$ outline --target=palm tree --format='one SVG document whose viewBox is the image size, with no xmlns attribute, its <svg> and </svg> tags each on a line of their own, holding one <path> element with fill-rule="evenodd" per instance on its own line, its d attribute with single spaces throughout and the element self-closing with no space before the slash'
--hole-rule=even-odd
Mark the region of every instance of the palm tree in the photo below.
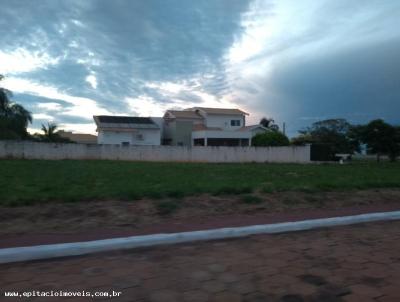
<svg viewBox="0 0 400 302">
<path fill-rule="evenodd" d="M 15 138 L 23 138 L 27 137 L 27 128 L 29 123 L 32 123 L 32 114 L 21 105 L 10 101 L 10 97 L 12 96 L 12 92 L 3 87 L 0 87 L 0 127 L 3 133 L 7 133 L 4 138 L 10 137 Z M 4 79 L 4 76 L 0 74 L 0 81 Z"/>
<path fill-rule="evenodd" d="M 24 123 L 25 127 L 27 127 L 29 123 L 32 123 L 32 117 L 31 112 L 30 112 L 23 107 L 22 105 L 14 103 L 12 103 L 9 108 L 9 109 L 11 116 L 18 118 L 21 118 Z"/>
<path fill-rule="evenodd" d="M 59 135 L 56 130 L 57 130 L 58 126 L 54 123 L 48 122 L 47 125 L 42 124 L 41 130 L 44 132 L 43 137 L 46 141 L 48 141 L 53 142 L 58 140 L 59 139 Z"/>
<path fill-rule="evenodd" d="M 8 90 L 2 87 L 0 87 L 0 116 L 6 116 L 9 110 L 10 103 L 9 98 L 9 97 L 11 94 L 12 93 Z M 4 79 L 4 76 L 0 74 L 0 81 Z"/>
</svg>

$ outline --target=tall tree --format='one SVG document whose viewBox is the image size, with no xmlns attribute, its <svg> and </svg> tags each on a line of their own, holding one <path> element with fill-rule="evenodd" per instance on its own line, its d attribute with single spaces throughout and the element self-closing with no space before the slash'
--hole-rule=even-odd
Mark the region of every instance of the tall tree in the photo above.
<svg viewBox="0 0 400 302">
<path fill-rule="evenodd" d="M 363 132 L 361 136 L 362 141 L 367 144 L 368 151 L 377 155 L 377 161 L 379 162 L 382 154 L 387 154 L 391 161 L 395 161 L 397 156 L 399 156 L 400 152 L 400 132 L 398 127 L 395 127 L 385 122 L 381 119 L 377 119 L 370 122 L 365 126 Z"/>
<path fill-rule="evenodd" d="M 7 139 L 24 139 L 29 137 L 27 130 L 28 124 L 32 122 L 32 114 L 21 105 L 16 103 L 11 102 L 12 92 L 3 87 L 0 87 L 0 138 Z M 0 81 L 4 79 L 4 75 L 0 75 Z"/>
<path fill-rule="evenodd" d="M 334 153 L 352 153 L 359 150 L 360 145 L 353 135 L 353 126 L 344 119 L 326 119 L 328 120 L 319 121 L 312 124 L 312 126 L 298 132 L 301 134 L 296 138 L 292 139 L 293 144 L 316 143 L 330 145 Z"/>
</svg>

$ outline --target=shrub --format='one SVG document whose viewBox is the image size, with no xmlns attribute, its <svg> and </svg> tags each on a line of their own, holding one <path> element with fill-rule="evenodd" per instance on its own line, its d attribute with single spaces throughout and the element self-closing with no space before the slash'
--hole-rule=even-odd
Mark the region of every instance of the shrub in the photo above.
<svg viewBox="0 0 400 302">
<path fill-rule="evenodd" d="M 267 132 L 262 133 L 255 135 L 252 139 L 252 146 L 287 146 L 290 144 L 289 140 L 287 136 L 281 132 L 277 131 L 269 131 Z"/>
</svg>

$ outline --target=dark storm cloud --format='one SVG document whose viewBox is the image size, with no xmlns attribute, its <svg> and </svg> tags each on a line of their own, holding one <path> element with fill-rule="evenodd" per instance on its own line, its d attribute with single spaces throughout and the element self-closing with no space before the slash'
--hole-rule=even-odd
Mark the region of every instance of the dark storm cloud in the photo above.
<svg viewBox="0 0 400 302">
<path fill-rule="evenodd" d="M 302 59 L 297 58 L 295 62 L 288 62 L 277 68 L 266 85 L 272 90 L 277 99 L 270 99 L 276 111 L 280 113 L 280 119 L 285 120 L 290 124 L 292 133 L 301 128 L 317 120 L 328 118 L 343 117 L 354 123 L 363 123 L 374 118 L 383 118 L 392 123 L 400 123 L 400 38 L 366 47 L 360 47 L 324 56 Z"/>
</svg>

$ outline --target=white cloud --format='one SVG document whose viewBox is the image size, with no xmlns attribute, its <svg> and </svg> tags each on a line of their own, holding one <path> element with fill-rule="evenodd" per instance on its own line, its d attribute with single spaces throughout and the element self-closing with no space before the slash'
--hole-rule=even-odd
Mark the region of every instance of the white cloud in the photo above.
<svg viewBox="0 0 400 302">
<path fill-rule="evenodd" d="M 124 100 L 128 105 L 133 113 L 133 114 L 141 116 L 154 116 L 152 117 L 159 116 L 163 116 L 164 113 L 170 105 L 169 103 L 167 104 L 158 103 L 157 101 L 150 97 L 146 96 L 141 96 L 137 98 L 132 98 L 128 97 Z"/>
<path fill-rule="evenodd" d="M 58 111 L 62 110 L 62 106 L 58 103 L 53 102 L 49 102 L 47 103 L 38 103 L 37 106 L 38 108 L 47 110 L 48 111 Z"/>
<path fill-rule="evenodd" d="M 42 120 L 46 120 L 53 121 L 54 118 L 51 116 L 47 114 L 43 113 L 37 113 L 33 114 L 33 119 L 35 120 L 37 119 Z"/>
<path fill-rule="evenodd" d="M 42 130 L 38 128 L 34 128 L 28 127 L 27 130 L 30 134 L 40 133 Z"/>
<path fill-rule="evenodd" d="M 41 68 L 45 68 L 51 65 L 55 65 L 59 62 L 59 58 L 54 58 L 48 55 L 47 53 L 38 51 L 31 52 L 23 48 L 17 48 L 15 51 L 9 52 L 0 51 L 0 60 L 1 72 L 4 74 L 12 74 L 26 72 L 30 72 Z"/>
<path fill-rule="evenodd" d="M 97 81 L 97 77 L 96 79 L 95 75 L 91 74 L 92 75 L 87 76 L 85 80 L 85 81 L 89 83 L 93 89 L 96 89 L 98 84 Z"/>
<path fill-rule="evenodd" d="M 40 84 L 23 79 L 13 77 L 9 77 L 4 80 L 4 87 L 14 92 L 30 94 L 51 99 L 64 101 L 70 104 L 71 106 L 64 109 L 63 114 L 66 115 L 80 117 L 90 120 L 93 115 L 102 115 L 113 114 L 108 110 L 103 108 L 98 105 L 97 102 L 91 99 L 82 97 L 74 96 L 69 95 L 63 92 L 60 92 L 57 88 Z"/>
<path fill-rule="evenodd" d="M 96 130 L 96 126 L 93 121 L 93 123 L 62 123 L 58 125 L 60 130 L 69 131 L 71 131 L 75 133 L 79 133 L 96 134 L 97 136 Z"/>
<path fill-rule="evenodd" d="M 183 83 L 163 82 L 150 82 L 145 84 L 144 86 L 150 88 L 156 89 L 160 91 L 160 92 L 169 93 L 177 93 L 187 88 L 183 80 Z"/>
<path fill-rule="evenodd" d="M 74 133 L 79 133 L 92 134 L 97 135 L 95 123 L 62 123 L 57 125 L 58 130 L 70 131 Z M 37 133 L 43 133 L 41 129 L 40 128 L 36 128 L 28 127 L 28 132 L 32 134 Z M 53 120 L 49 120 L 50 123 Z"/>
<path fill-rule="evenodd" d="M 161 103 L 160 101 L 149 95 L 142 95 L 136 98 L 129 97 L 125 98 L 125 101 L 131 109 L 133 113 L 143 116 L 163 116 L 166 110 L 171 109 L 183 109 L 193 107 L 211 107 L 234 108 L 238 107 L 232 96 L 228 95 L 219 98 L 202 90 L 201 87 L 201 80 L 197 79 L 191 79 L 190 81 L 170 82 L 153 82 L 145 83 L 144 86 L 153 89 L 163 97 L 168 99 L 168 103 Z M 191 100 L 191 95 L 196 96 L 196 101 Z M 189 93 L 186 99 L 185 97 L 185 93 Z M 246 107 L 241 109 L 246 110 Z"/>
</svg>

